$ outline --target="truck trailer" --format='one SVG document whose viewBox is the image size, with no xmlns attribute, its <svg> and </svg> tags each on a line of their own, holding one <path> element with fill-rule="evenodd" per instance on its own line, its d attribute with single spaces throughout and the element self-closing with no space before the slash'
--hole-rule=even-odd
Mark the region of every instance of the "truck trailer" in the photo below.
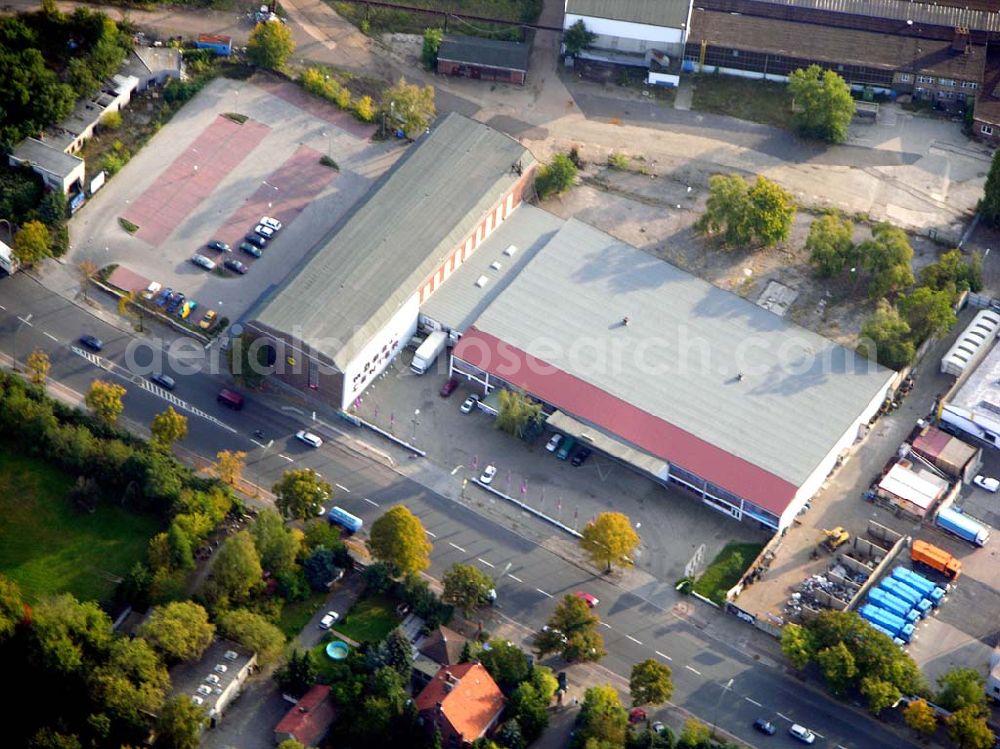
<svg viewBox="0 0 1000 749">
<path fill-rule="evenodd" d="M 957 580 L 961 573 L 961 562 L 948 552 L 934 545 L 918 539 L 913 541 L 911 549 L 911 559 L 914 564 L 934 570 L 946 576 L 951 580 Z"/>
<path fill-rule="evenodd" d="M 888 577 L 881 581 L 878 587 L 912 604 L 915 609 L 920 613 L 921 617 L 926 617 L 933 607 L 932 602 L 924 597 L 914 589 L 895 579 Z"/>
<path fill-rule="evenodd" d="M 893 614 L 901 617 L 913 623 L 920 619 L 920 615 L 918 611 L 914 609 L 912 604 L 893 595 L 887 591 L 877 588 L 873 588 L 869 593 L 869 603 L 886 610 Z"/>
<path fill-rule="evenodd" d="M 906 644 L 903 640 L 898 637 L 884 627 L 874 622 L 866 620 L 869 625 L 886 636 L 893 640 L 894 644 L 901 647 Z"/>
<path fill-rule="evenodd" d="M 444 331 L 434 331 L 429 335 L 417 349 L 413 357 L 410 368 L 415 373 L 421 375 L 428 371 L 445 347 L 448 339 L 448 334 Z"/>
<path fill-rule="evenodd" d="M 915 629 L 914 625 L 899 617 L 871 604 L 865 604 L 858 613 L 866 620 L 882 627 L 906 643 L 910 642 Z"/>
<path fill-rule="evenodd" d="M 990 537 L 989 529 L 984 525 L 961 512 L 953 508 L 944 508 L 939 511 L 936 517 L 936 524 L 943 529 L 969 542 L 981 547 L 987 543 Z"/>
<path fill-rule="evenodd" d="M 945 590 L 922 576 L 902 566 L 897 566 L 892 573 L 892 578 L 915 590 L 925 598 L 929 600 L 935 608 L 939 606 L 945 594 Z"/>
</svg>

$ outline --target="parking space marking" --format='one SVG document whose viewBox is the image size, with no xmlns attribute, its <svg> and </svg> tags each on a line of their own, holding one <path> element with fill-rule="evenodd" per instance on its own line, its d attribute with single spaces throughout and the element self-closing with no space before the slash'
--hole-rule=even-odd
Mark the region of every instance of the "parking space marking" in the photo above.
<svg viewBox="0 0 1000 749">
<path fill-rule="evenodd" d="M 540 593 L 549 598 L 553 598 L 553 595 L 539 588 L 536 588 L 536 591 Z"/>
<path fill-rule="evenodd" d="M 18 316 L 18 320 L 22 323 L 28 325 L 29 327 L 33 327 L 33 323 L 30 320 L 32 316 L 30 313 L 27 317 L 22 317 Z"/>
<path fill-rule="evenodd" d="M 376 502 L 368 498 L 363 498 L 363 502 L 364 501 L 375 507 L 380 507 L 379 503 Z"/>
<path fill-rule="evenodd" d="M 436 538 L 437 536 L 436 534 L 431 531 L 425 529 L 425 533 L 432 538 Z"/>
<path fill-rule="evenodd" d="M 749 697 L 745 697 L 744 699 L 757 707 L 762 707 L 761 703 L 756 701 Z"/>
<path fill-rule="evenodd" d="M 685 665 L 685 668 L 690 671 L 700 676 L 702 675 L 701 672 L 700 672 L 689 665 Z"/>
<path fill-rule="evenodd" d="M 609 629 L 612 629 L 611 625 L 606 622 L 602 621 L 598 621 L 599 625 L 603 626 Z"/>
<path fill-rule="evenodd" d="M 452 542 L 448 542 L 450 546 L 451 546 L 459 551 L 463 553 L 466 553 L 466 549 L 463 548 L 457 545 Z"/>
<path fill-rule="evenodd" d="M 523 583 L 523 580 L 512 574 L 508 574 L 507 576 L 515 581 L 519 583 Z"/>
<path fill-rule="evenodd" d="M 642 642 L 630 635 L 626 635 L 626 638 L 635 643 L 642 646 Z"/>
<path fill-rule="evenodd" d="M 777 711 L 776 715 L 781 718 L 785 720 L 790 722 L 794 722 L 792 719 Z"/>
<path fill-rule="evenodd" d="M 656 650 L 655 654 L 663 658 L 668 661 L 672 661 L 672 658 L 664 653 L 660 651 Z"/>
<path fill-rule="evenodd" d="M 59 342 L 59 339 L 47 332 L 43 331 L 43 334 L 47 337 L 53 341 L 58 342 Z"/>
<path fill-rule="evenodd" d="M 335 486 L 345 492 L 350 493 L 351 493 L 351 490 L 344 486 L 336 482 Z"/>
<path fill-rule="evenodd" d="M 478 561 L 487 566 L 491 568 L 495 568 L 495 565 L 481 558 L 477 558 Z"/>
<path fill-rule="evenodd" d="M 279 453 L 279 457 L 280 457 L 288 462 L 294 462 L 293 458 L 290 457 L 283 454 Z"/>
</svg>

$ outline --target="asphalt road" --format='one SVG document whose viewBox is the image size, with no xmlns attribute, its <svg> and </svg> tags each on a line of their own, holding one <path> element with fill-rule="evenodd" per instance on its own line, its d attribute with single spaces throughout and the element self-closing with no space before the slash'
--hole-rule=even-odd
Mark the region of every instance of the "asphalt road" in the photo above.
<svg viewBox="0 0 1000 749">
<path fill-rule="evenodd" d="M 182 446 L 211 460 L 220 449 L 242 449 L 248 452 L 247 477 L 269 487 L 288 467 L 312 467 L 337 486 L 335 502 L 370 523 L 389 507 L 403 502 L 421 519 L 434 545 L 431 574 L 437 577 L 453 562 L 475 563 L 497 579 L 499 613 L 533 631 L 540 628 L 561 596 L 581 589 L 601 599 L 597 608 L 608 654 L 602 665 L 627 678 L 632 664 L 650 657 L 671 665 L 675 683 L 674 703 L 758 746 L 797 746 L 786 730 L 794 721 L 808 726 L 820 736 L 816 746 L 868 749 L 911 746 L 874 720 L 851 713 L 821 693 L 804 687 L 777 668 L 755 661 L 749 653 L 712 638 L 660 606 L 554 554 L 457 502 L 435 493 L 381 464 L 331 442 L 316 450 L 294 440 L 294 431 L 308 424 L 308 418 L 250 397 L 243 411 L 236 413 L 215 404 L 215 394 L 226 378 L 208 373 L 185 374 L 185 362 L 204 349 L 197 343 L 151 367 L 175 376 L 178 385 L 173 395 L 205 414 L 205 418 L 189 412 L 189 434 Z M 0 278 L 0 350 L 9 355 L 15 347 L 20 361 L 35 347 L 47 352 L 53 364 L 49 376 L 70 389 L 83 393 L 95 377 L 116 378 L 128 388 L 125 417 L 146 424 L 167 405 L 162 391 L 151 389 L 140 371 L 157 349 L 135 345 L 140 340 L 104 322 L 47 289 L 23 273 L 11 278 Z M 100 363 L 114 372 L 101 372 L 95 363 L 71 350 L 77 338 L 87 332 L 105 341 Z M 750 726 L 756 717 L 767 717 L 779 727 L 778 735 L 768 738 L 754 733 Z M 268 441 L 258 444 L 251 436 L 259 428 Z"/>
</svg>

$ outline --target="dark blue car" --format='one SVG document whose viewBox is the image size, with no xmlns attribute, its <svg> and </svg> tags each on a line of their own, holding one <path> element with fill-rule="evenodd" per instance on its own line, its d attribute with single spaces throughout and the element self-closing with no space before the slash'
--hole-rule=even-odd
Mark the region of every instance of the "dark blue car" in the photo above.
<svg viewBox="0 0 1000 749">
<path fill-rule="evenodd" d="M 101 351 L 104 344 L 102 340 L 92 335 L 84 335 L 79 338 L 79 342 L 84 346 L 94 351 Z"/>
</svg>

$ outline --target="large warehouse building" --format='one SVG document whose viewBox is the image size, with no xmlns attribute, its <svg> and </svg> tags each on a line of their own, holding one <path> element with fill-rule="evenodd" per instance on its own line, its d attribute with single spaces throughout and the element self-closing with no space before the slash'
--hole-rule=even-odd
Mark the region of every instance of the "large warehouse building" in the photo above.
<svg viewBox="0 0 1000 749">
<path fill-rule="evenodd" d="M 850 351 L 581 222 L 570 219 L 540 248 L 462 336 L 452 355 L 452 374 L 479 383 L 488 393 L 499 386 L 521 389 L 547 405 L 549 425 L 663 482 L 680 485 L 696 493 L 706 504 L 737 519 L 752 519 L 777 530 L 788 526 L 883 402 L 895 375 Z"/>
</svg>

